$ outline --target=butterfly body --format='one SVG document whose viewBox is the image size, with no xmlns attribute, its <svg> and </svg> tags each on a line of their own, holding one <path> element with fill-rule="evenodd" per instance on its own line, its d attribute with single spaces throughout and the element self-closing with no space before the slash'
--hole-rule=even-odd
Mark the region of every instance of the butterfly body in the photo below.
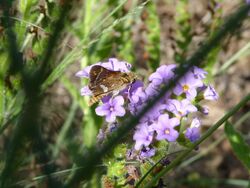
<svg viewBox="0 0 250 188">
<path fill-rule="evenodd" d="M 90 100 L 89 104 L 90 106 L 97 102 L 103 97 L 111 93 L 116 93 L 123 89 L 125 89 L 129 84 L 133 83 L 136 77 L 136 75 L 135 74 L 131 72 L 127 73 L 119 71 L 112 71 L 105 68 L 99 65 L 96 65 L 91 68 L 90 73 L 90 81 L 88 85 L 88 86 L 92 93 L 93 94 Z"/>
</svg>

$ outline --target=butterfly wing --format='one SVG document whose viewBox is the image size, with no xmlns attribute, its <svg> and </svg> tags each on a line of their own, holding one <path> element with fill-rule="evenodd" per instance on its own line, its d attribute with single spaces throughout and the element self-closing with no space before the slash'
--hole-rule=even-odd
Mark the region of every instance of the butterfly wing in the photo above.
<svg viewBox="0 0 250 188">
<path fill-rule="evenodd" d="M 111 92 L 119 86 L 121 86 L 122 82 L 121 77 L 122 73 L 119 71 L 112 71 L 105 68 L 101 66 L 97 65 L 96 65 L 92 67 L 90 71 L 90 78 L 89 87 L 92 92 L 97 95 L 100 93 L 109 93 Z"/>
<path fill-rule="evenodd" d="M 105 68 L 101 66 L 97 65 L 96 65 L 92 67 L 90 71 L 90 76 L 89 89 L 92 91 L 93 95 L 90 100 L 90 105 L 91 105 L 98 101 L 103 97 L 107 95 L 115 90 L 119 89 L 123 84 L 123 82 L 121 79 L 121 74 L 123 74 L 119 71 L 112 71 Z"/>
<path fill-rule="evenodd" d="M 136 76 L 132 73 L 124 73 L 119 71 L 115 71 L 109 70 L 99 65 L 96 65 L 91 68 L 90 72 L 90 76 L 89 89 L 92 91 L 93 95 L 90 100 L 89 106 L 97 102 L 103 97 L 114 91 L 119 91 L 123 89 L 129 84 L 130 84 L 135 80 Z"/>
<path fill-rule="evenodd" d="M 90 85 L 96 85 L 110 74 L 111 71 L 101 66 L 97 65 L 96 65 L 92 67 L 90 71 Z"/>
</svg>

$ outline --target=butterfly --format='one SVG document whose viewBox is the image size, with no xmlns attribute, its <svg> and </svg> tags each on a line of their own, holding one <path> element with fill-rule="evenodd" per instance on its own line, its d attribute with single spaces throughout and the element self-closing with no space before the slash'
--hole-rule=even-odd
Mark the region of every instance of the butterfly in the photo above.
<svg viewBox="0 0 250 188">
<path fill-rule="evenodd" d="M 102 98 L 107 95 L 111 93 L 116 93 L 123 89 L 127 88 L 126 87 L 134 82 L 136 78 L 135 74 L 131 72 L 127 72 L 115 71 L 109 70 L 99 65 L 94 65 L 90 70 L 89 76 L 90 80 L 88 86 L 92 93 L 93 94 L 90 99 L 89 106 L 90 106 L 97 102 Z"/>
</svg>

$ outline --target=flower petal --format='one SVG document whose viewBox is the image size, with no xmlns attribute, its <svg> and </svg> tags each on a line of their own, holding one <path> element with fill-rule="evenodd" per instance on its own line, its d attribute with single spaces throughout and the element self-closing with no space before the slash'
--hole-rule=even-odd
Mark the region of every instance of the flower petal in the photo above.
<svg viewBox="0 0 250 188">
<path fill-rule="evenodd" d="M 108 62 L 105 62 L 101 63 L 101 67 L 102 66 L 110 70 L 117 71 L 125 72 L 129 72 L 132 66 L 128 62 L 122 61 L 117 60 L 119 59 L 113 58 L 109 58 Z"/>
<path fill-rule="evenodd" d="M 114 98 L 110 100 L 110 105 L 112 103 L 113 106 L 120 106 L 124 104 L 124 98 L 123 97 L 119 95 L 120 96 L 117 96 Z"/>
<path fill-rule="evenodd" d="M 168 141 L 171 142 L 177 141 L 175 140 L 177 139 L 179 135 L 178 131 L 177 131 L 174 129 L 172 129 L 171 132 L 172 133 L 166 136 Z"/>
<path fill-rule="evenodd" d="M 82 96 L 91 96 L 92 94 L 92 93 L 88 86 L 83 86 L 85 87 L 81 88 L 80 92 Z"/>
<path fill-rule="evenodd" d="M 96 114 L 100 116 L 105 116 L 109 114 L 110 114 L 109 105 L 107 104 L 103 104 L 102 106 L 98 106 L 95 110 Z"/>
<path fill-rule="evenodd" d="M 109 113 L 108 115 L 107 113 L 105 120 L 110 123 L 115 121 L 116 119 L 116 117 L 114 113 Z"/>
<path fill-rule="evenodd" d="M 217 100 L 219 97 L 217 93 L 214 88 L 210 85 L 208 85 L 204 92 L 204 98 L 208 100 Z"/>
<path fill-rule="evenodd" d="M 183 92 L 183 88 L 181 84 L 177 83 L 173 90 L 173 93 L 178 96 L 182 94 Z"/>
<path fill-rule="evenodd" d="M 169 122 L 172 128 L 174 128 L 174 127 L 179 125 L 180 124 L 180 120 L 177 118 L 173 118 L 169 119 Z"/>
<path fill-rule="evenodd" d="M 80 77 L 81 77 L 89 78 L 89 72 L 88 72 L 84 69 L 85 70 L 81 70 L 76 73 L 75 76 Z"/>
<path fill-rule="evenodd" d="M 117 116 L 120 116 L 121 117 L 125 115 L 125 113 L 126 113 L 124 108 L 120 106 L 115 106 L 115 109 L 113 113 Z"/>
<path fill-rule="evenodd" d="M 163 124 L 167 123 L 169 121 L 169 117 L 168 114 L 162 114 L 164 115 L 160 115 L 158 119 L 158 123 L 159 122 Z"/>
<path fill-rule="evenodd" d="M 139 141 L 136 141 L 135 146 L 134 145 L 135 150 L 140 150 L 143 145 L 143 143 L 140 139 Z"/>
<path fill-rule="evenodd" d="M 191 100 L 195 98 L 197 94 L 197 92 L 195 88 L 190 88 L 186 93 L 186 95 L 187 99 Z"/>
</svg>

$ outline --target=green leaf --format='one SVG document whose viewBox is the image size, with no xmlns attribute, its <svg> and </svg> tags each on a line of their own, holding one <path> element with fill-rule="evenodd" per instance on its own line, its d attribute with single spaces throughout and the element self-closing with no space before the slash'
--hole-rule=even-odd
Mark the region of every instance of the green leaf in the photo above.
<svg viewBox="0 0 250 188">
<path fill-rule="evenodd" d="M 19 10 L 23 15 L 24 19 L 29 18 L 31 12 L 32 6 L 35 6 L 37 2 L 34 0 L 20 0 L 19 3 Z"/>
<path fill-rule="evenodd" d="M 83 137 L 84 143 L 88 148 L 96 143 L 96 136 L 98 133 L 98 129 L 99 129 L 102 122 L 102 118 L 98 117 L 95 113 L 94 108 L 90 108 L 87 104 L 87 99 L 81 96 L 79 90 L 73 83 L 71 83 L 69 79 L 64 76 L 61 79 L 61 81 L 65 87 L 72 97 L 74 101 L 78 101 L 77 102 L 84 114 L 82 125 L 84 126 Z"/>
<path fill-rule="evenodd" d="M 245 165 L 248 170 L 250 170 L 250 148 L 245 141 L 240 133 L 236 131 L 231 123 L 227 122 L 226 121 L 225 128 L 225 132 L 228 139 L 230 143 L 235 154 L 241 162 Z"/>
</svg>

